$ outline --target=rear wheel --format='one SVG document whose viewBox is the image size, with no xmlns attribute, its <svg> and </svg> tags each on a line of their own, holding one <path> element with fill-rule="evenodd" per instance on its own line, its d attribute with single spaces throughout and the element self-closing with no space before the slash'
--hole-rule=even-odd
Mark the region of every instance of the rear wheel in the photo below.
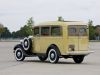
<svg viewBox="0 0 100 75">
<path fill-rule="evenodd" d="M 84 56 L 80 56 L 82 55 L 78 56 L 74 56 L 73 59 L 75 63 L 82 63 L 83 59 L 84 61 Z"/>
<path fill-rule="evenodd" d="M 38 56 L 38 57 L 41 61 L 45 61 L 47 58 L 47 56 L 45 55 L 41 55 L 43 56 Z"/>
<path fill-rule="evenodd" d="M 18 48 L 20 47 L 16 48 L 14 55 L 15 55 L 15 59 L 18 61 L 23 61 L 25 58 L 25 56 L 24 56 L 22 48 Z"/>
<path fill-rule="evenodd" d="M 50 49 L 48 54 L 48 58 L 51 64 L 52 63 L 57 63 L 59 59 L 59 57 L 56 47 L 55 49 L 54 47 Z"/>
</svg>

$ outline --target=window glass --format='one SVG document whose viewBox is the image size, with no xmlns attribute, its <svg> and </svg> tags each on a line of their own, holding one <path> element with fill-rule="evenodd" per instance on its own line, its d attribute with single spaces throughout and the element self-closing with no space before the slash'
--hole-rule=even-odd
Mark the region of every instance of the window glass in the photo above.
<svg viewBox="0 0 100 75">
<path fill-rule="evenodd" d="M 44 36 L 49 36 L 50 34 L 50 28 L 48 27 L 41 27 L 41 35 Z"/>
<path fill-rule="evenodd" d="M 39 27 L 35 27 L 37 28 L 34 28 L 34 35 L 37 36 L 39 35 Z"/>
<path fill-rule="evenodd" d="M 71 36 L 76 36 L 77 34 L 77 26 L 69 26 L 68 29 L 68 35 Z"/>
<path fill-rule="evenodd" d="M 87 31 L 85 27 L 81 27 L 79 30 L 79 35 L 82 36 L 83 36 L 87 35 Z"/>
<path fill-rule="evenodd" d="M 51 35 L 53 36 L 57 36 L 61 35 L 61 28 L 59 27 L 51 27 Z"/>
<path fill-rule="evenodd" d="M 71 36 L 86 36 L 87 34 L 87 26 L 83 25 L 72 25 L 68 27 L 68 35 Z"/>
<path fill-rule="evenodd" d="M 86 31 L 86 29 L 84 28 L 80 28 L 80 33 L 85 33 Z"/>
</svg>

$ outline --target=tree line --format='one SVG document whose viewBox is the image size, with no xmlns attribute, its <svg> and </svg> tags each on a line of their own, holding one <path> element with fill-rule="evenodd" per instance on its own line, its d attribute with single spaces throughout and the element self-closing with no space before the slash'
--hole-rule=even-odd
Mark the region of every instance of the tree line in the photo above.
<svg viewBox="0 0 100 75">
<path fill-rule="evenodd" d="M 20 28 L 20 30 L 12 32 L 11 33 L 7 27 L 6 27 L 2 28 L 4 29 L 0 28 L 0 37 L 1 39 L 14 38 L 22 38 L 26 37 L 30 35 L 32 35 L 32 27 L 34 24 L 34 22 L 32 18 L 33 17 L 29 18 L 29 21 L 28 19 L 26 25 L 24 25 L 24 26 Z M 89 38 L 90 40 L 94 40 L 97 39 L 98 40 L 99 39 L 100 41 L 100 25 L 96 25 L 96 26 L 93 25 L 93 21 L 91 20 L 90 19 L 88 23 L 89 33 Z"/>
<path fill-rule="evenodd" d="M 96 26 L 93 25 L 93 21 L 91 20 L 90 19 L 88 23 L 89 33 L 89 39 L 92 40 L 100 40 L 100 25 L 96 25 Z"/>
<path fill-rule="evenodd" d="M 10 30 L 6 27 L 5 26 L 2 30 L 0 29 L 1 30 L 0 33 L 0 37 L 1 39 L 14 38 L 22 38 L 26 37 L 30 35 L 32 35 L 32 27 L 34 23 L 33 19 L 31 18 L 33 17 L 29 18 L 29 21 L 28 19 L 26 25 L 24 25 L 24 26 L 20 28 L 20 30 L 12 32 L 10 32 Z"/>
</svg>

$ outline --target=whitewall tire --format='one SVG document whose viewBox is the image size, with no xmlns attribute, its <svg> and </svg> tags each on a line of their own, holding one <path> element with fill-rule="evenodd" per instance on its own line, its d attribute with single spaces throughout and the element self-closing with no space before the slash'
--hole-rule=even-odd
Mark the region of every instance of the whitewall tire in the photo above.
<svg viewBox="0 0 100 75">
<path fill-rule="evenodd" d="M 25 57 L 23 53 L 22 48 L 16 48 L 14 55 L 15 55 L 15 59 L 18 61 L 22 61 L 26 58 Z"/>
<path fill-rule="evenodd" d="M 56 52 L 55 48 L 51 48 L 49 51 L 48 56 L 48 60 L 49 58 L 50 63 L 57 63 L 59 59 L 59 57 L 57 51 Z"/>
</svg>

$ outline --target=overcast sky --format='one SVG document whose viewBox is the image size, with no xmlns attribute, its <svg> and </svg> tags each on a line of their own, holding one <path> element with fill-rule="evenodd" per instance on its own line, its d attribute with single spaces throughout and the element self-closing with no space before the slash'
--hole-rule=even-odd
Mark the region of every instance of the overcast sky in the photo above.
<svg viewBox="0 0 100 75">
<path fill-rule="evenodd" d="M 14 31 L 21 29 L 19 28 L 23 26 L 24 26 L 29 18 L 32 17 L 34 18 L 35 23 L 37 23 L 45 21 L 52 21 L 57 20 L 58 15 L 59 16 L 61 16 L 66 20 L 79 20 L 83 21 L 88 22 L 89 19 L 93 20 L 95 25 L 100 24 L 100 1 L 98 0 L 0 0 L 0 23 L 5 24 L 3 25 L 9 28 L 11 32 Z"/>
</svg>

